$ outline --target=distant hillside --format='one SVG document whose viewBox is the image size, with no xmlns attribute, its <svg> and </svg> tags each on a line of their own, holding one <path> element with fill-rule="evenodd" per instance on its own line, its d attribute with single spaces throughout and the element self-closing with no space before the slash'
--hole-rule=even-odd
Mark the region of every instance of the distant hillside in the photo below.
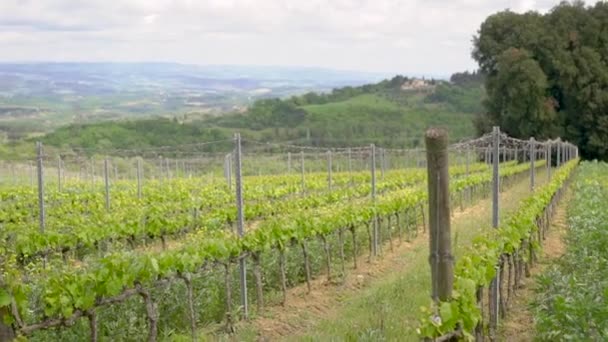
<svg viewBox="0 0 608 342">
<path fill-rule="evenodd" d="M 70 125 L 59 129 L 43 138 L 45 144 L 64 148 L 77 147 L 104 149 L 132 149 L 171 145 L 177 145 L 230 138 L 233 132 L 240 132 L 244 137 L 264 141 L 289 141 L 293 143 L 323 146 L 339 146 L 375 143 L 390 147 L 410 147 L 421 146 L 423 132 L 427 127 L 438 125 L 448 127 L 452 142 L 474 135 L 473 117 L 481 110 L 481 101 L 484 96 L 481 78 L 474 74 L 456 74 L 452 82 L 415 80 L 400 76 L 374 84 L 338 88 L 328 93 L 309 93 L 284 99 L 263 99 L 256 101 L 245 113 L 235 113 L 211 118 L 190 120 L 187 115 L 179 115 L 171 119 L 153 119 L 134 121 L 120 121 L 81 125 Z"/>
<path fill-rule="evenodd" d="M 202 125 L 190 123 L 182 124 L 174 120 L 159 118 L 134 121 L 108 122 L 85 125 L 71 125 L 61 128 L 42 138 L 44 144 L 62 148 L 79 147 L 96 150 L 131 149 L 144 149 L 163 146 L 194 144 L 206 141 L 229 139 L 230 135 L 217 128 L 206 128 Z"/>
<path fill-rule="evenodd" d="M 285 99 L 264 99 L 256 101 L 246 113 L 227 115 L 210 119 L 206 121 L 217 127 L 253 130 L 267 140 L 282 140 L 303 141 L 315 145 L 349 145 L 374 142 L 389 146 L 401 147 L 406 146 L 418 146 L 424 129 L 432 125 L 442 125 L 450 128 L 451 138 L 455 140 L 474 135 L 473 116 L 482 110 L 481 100 L 484 95 L 482 80 L 476 74 L 460 73 L 453 76 L 456 82 L 450 82 L 431 80 L 425 81 L 399 76 L 374 84 L 369 84 L 357 87 L 346 87 L 335 89 L 329 93 L 310 93 Z"/>
<path fill-rule="evenodd" d="M 0 133 L 4 132 L 11 139 L 17 139 L 34 134 L 46 133 L 62 125 L 90 123 L 112 120 L 149 118 L 155 116 L 171 117 L 184 114 L 200 118 L 244 109 L 258 98 L 283 97 L 310 91 L 326 91 L 347 85 L 358 85 L 380 80 L 382 75 L 378 74 L 303 67 L 217 66 L 203 66 L 166 63 L 0 63 Z"/>
</svg>

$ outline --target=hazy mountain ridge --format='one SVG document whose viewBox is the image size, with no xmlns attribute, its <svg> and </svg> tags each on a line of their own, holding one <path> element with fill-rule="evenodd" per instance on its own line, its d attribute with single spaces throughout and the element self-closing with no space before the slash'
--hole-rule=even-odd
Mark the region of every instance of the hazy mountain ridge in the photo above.
<svg viewBox="0 0 608 342">
<path fill-rule="evenodd" d="M 139 119 L 157 116 L 168 117 L 183 115 L 194 118 L 244 110 L 257 99 L 272 97 L 284 97 L 311 91 L 326 92 L 337 87 L 359 85 L 380 80 L 383 75 L 363 72 L 341 71 L 320 68 L 271 66 L 205 66 L 171 63 L 54 63 L 0 63 L 0 130 L 11 140 L 39 133 L 45 133 L 63 125 L 87 123 L 121 119 Z"/>
<path fill-rule="evenodd" d="M 383 75 L 363 72 L 341 71 L 320 68 L 256 66 L 203 66 L 169 63 L 0 63 L 0 94 L 6 96 L 25 95 L 36 96 L 70 94 L 85 96 L 110 94 L 114 92 L 172 92 L 217 90 L 218 91 L 247 91 L 258 88 L 269 88 L 280 91 L 284 89 L 321 90 L 347 85 L 357 85 L 379 80 Z"/>
</svg>

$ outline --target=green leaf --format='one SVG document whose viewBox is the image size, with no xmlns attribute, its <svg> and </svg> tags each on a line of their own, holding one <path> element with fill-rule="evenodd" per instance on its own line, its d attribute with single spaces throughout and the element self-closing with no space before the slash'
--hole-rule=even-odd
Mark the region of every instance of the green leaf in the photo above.
<svg viewBox="0 0 608 342">
<path fill-rule="evenodd" d="M 11 303 L 11 298 L 10 294 L 6 291 L 7 290 L 3 288 L 1 289 L 0 290 L 0 307 L 5 307 L 10 305 Z"/>
<path fill-rule="evenodd" d="M 442 302 L 440 305 L 440 315 L 444 324 L 447 324 L 447 322 L 451 322 L 453 318 L 452 307 L 451 303 L 449 302 Z"/>
</svg>

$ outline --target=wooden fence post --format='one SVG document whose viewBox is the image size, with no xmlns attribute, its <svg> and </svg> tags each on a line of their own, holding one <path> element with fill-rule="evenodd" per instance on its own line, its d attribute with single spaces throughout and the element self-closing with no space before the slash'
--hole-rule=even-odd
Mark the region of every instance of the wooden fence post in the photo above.
<svg viewBox="0 0 608 342">
<path fill-rule="evenodd" d="M 497 229 L 499 225 L 499 191 L 500 187 L 499 166 L 497 157 L 499 153 L 500 139 L 500 128 L 497 126 L 493 126 L 492 139 L 493 168 L 492 189 L 492 227 Z M 499 291 L 500 278 L 499 277 L 499 270 L 503 267 L 501 263 L 497 267 L 497 273 L 490 283 L 489 303 L 489 322 L 491 339 L 494 338 L 498 324 L 500 304 Z"/>
<path fill-rule="evenodd" d="M 425 139 L 427 154 L 428 191 L 429 207 L 430 254 L 429 261 L 431 265 L 432 287 L 432 297 L 434 301 L 446 301 L 451 297 L 453 284 L 453 257 L 451 251 L 450 204 L 448 162 L 448 134 L 446 130 L 437 128 L 432 128 L 426 131 Z"/>
<path fill-rule="evenodd" d="M 235 142 L 235 152 L 234 156 L 235 170 L 235 183 L 236 189 L 235 193 L 236 197 L 237 217 L 237 232 L 240 238 L 244 237 L 245 231 L 244 215 L 243 192 L 242 167 L 242 159 L 241 138 L 240 133 L 236 133 L 234 138 Z M 242 256 L 239 260 L 239 273 L 241 296 L 241 301 L 243 317 L 247 320 L 248 316 L 247 281 L 247 272 L 245 256 Z"/>
<path fill-rule="evenodd" d="M 535 172 L 536 150 L 536 144 L 535 140 L 532 136 L 529 141 L 530 147 L 530 187 L 531 191 L 534 191 L 535 187 Z"/>
</svg>

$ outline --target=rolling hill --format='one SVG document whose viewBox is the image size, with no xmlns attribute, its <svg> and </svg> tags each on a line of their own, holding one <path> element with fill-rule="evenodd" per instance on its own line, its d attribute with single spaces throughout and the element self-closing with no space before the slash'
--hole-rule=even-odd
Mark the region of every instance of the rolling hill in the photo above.
<svg viewBox="0 0 608 342">
<path fill-rule="evenodd" d="M 64 126 L 41 138 L 47 146 L 65 149 L 80 147 L 110 150 L 121 149 L 153 148 L 159 146 L 188 144 L 211 140 L 229 139 L 233 132 L 240 132 L 245 139 L 254 139 L 259 141 L 280 142 L 321 146 L 353 146 L 374 143 L 387 147 L 416 147 L 422 145 L 421 135 L 428 126 L 444 126 L 449 128 L 452 142 L 475 135 L 473 121 L 476 113 L 481 111 L 481 102 L 484 92 L 481 82 L 465 83 L 429 81 L 429 89 L 405 90 L 403 85 L 413 80 L 398 76 L 393 79 L 357 87 L 336 88 L 331 93 L 309 93 L 282 99 L 262 99 L 257 101 L 245 112 L 235 112 L 203 119 L 190 117 L 186 115 L 175 115 L 172 119 L 160 117 L 142 120 L 123 120 L 89 124 L 75 124 Z M 20 148 L 20 153 L 9 155 L 14 158 L 33 148 Z M 17 144 L 33 146 L 33 138 Z"/>
</svg>

